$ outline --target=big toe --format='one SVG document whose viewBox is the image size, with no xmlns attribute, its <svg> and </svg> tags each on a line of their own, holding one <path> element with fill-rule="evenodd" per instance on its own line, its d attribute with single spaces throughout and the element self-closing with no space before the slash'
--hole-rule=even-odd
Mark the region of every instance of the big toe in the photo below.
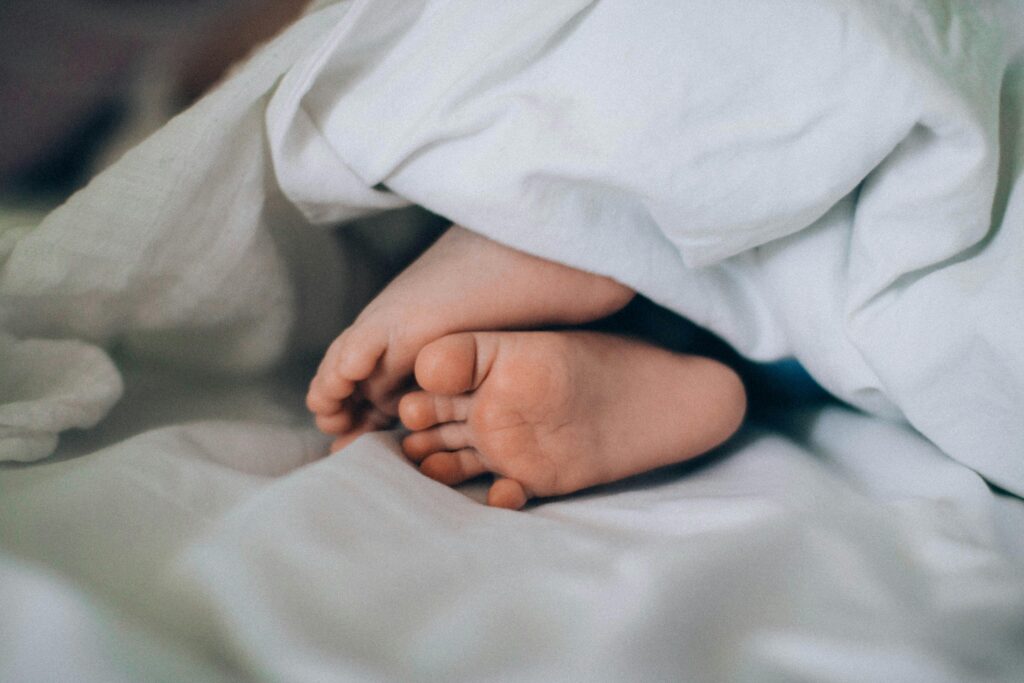
<svg viewBox="0 0 1024 683">
<path fill-rule="evenodd" d="M 478 333 L 460 333 L 446 336 L 432 342 L 423 348 L 418 355 L 415 364 L 415 376 L 418 384 L 426 391 L 450 396 L 465 393 L 476 389 L 486 375 L 487 358 L 490 354 L 485 353 L 494 342 L 487 335 Z"/>
</svg>

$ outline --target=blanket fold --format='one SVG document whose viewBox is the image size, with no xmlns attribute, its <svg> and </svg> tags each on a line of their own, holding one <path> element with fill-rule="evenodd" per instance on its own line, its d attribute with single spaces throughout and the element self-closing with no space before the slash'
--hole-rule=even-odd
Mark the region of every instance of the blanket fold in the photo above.
<svg viewBox="0 0 1024 683">
<path fill-rule="evenodd" d="M 0 459 L 31 460 L 51 454 L 61 430 L 92 425 L 105 414 L 121 394 L 121 376 L 102 349 L 117 345 L 127 352 L 219 371 L 249 373 L 265 368 L 281 355 L 287 343 L 295 312 L 293 285 L 272 237 L 270 205 L 278 194 L 263 140 L 263 121 L 266 99 L 276 80 L 322 31 L 322 22 L 300 23 L 257 56 L 218 91 L 178 117 L 109 168 L 32 229 L 4 229 L 4 259 L 0 267 L 0 330 L 6 333 L 0 354 L 6 375 L 17 373 L 20 381 L 0 383 Z M 24 402 L 25 387 L 31 387 L 35 402 Z"/>
<path fill-rule="evenodd" d="M 1012 3 L 904 3 L 789 0 L 757 8 L 739 0 L 652 3 L 642 12 L 622 0 L 531 0 L 495 8 L 451 1 L 356 2 L 322 4 L 228 82 L 125 158 L 17 243 L 0 272 L 0 322 L 15 336 L 78 338 L 104 344 L 138 337 L 156 355 L 248 369 L 264 365 L 283 352 L 294 311 L 292 285 L 270 238 L 265 201 L 282 194 L 316 225 L 415 203 L 504 243 L 571 266 L 609 275 L 725 338 L 742 353 L 759 361 L 795 356 L 832 394 L 871 413 L 907 420 L 946 452 L 1008 490 L 1024 494 L 1024 278 L 1024 185 L 1022 177 L 1024 58 L 1020 7 Z M 196 329 L 218 344 L 164 343 Z"/>
<path fill-rule="evenodd" d="M 790 1 L 757 8 L 741 1 L 656 3 L 639 13 L 626 2 L 525 2 L 501 10 L 426 0 L 391 8 L 385 3 L 357 3 L 320 49 L 295 66 L 277 90 L 267 116 L 277 177 L 314 178 L 316 171 L 286 149 L 319 147 L 369 185 L 381 185 L 493 239 L 568 265 L 614 277 L 725 338 L 745 355 L 762 361 L 795 355 L 823 386 L 842 399 L 875 414 L 907 420 L 951 454 L 1007 489 L 1024 492 L 1024 285 L 1019 266 L 1024 251 L 1019 114 L 1024 86 L 1019 8 L 1004 2 L 984 6 Z M 326 201 L 319 185 L 289 183 L 287 195 L 312 218 Z M 349 193 L 339 189 L 332 204 L 346 205 Z"/>
</svg>

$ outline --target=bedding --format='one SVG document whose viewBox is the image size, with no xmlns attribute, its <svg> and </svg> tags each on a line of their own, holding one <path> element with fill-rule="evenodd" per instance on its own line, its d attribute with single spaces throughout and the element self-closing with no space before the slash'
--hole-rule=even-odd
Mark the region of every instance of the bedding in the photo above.
<svg viewBox="0 0 1024 683">
<path fill-rule="evenodd" d="M 71 672 L 77 680 L 394 680 L 441 679 L 1018 680 L 1024 671 L 1024 419 L 1024 189 L 1020 141 L 1024 126 L 1024 15 L 1015 3 L 665 2 L 644 7 L 612 1 L 481 3 L 356 1 L 320 3 L 210 95 L 176 118 L 30 229 L 5 226 L 0 241 L 0 458 L 0 494 L 0 679 L 41 680 Z M 330 456 L 300 406 L 305 373 L 288 359 L 323 345 L 428 234 L 409 206 L 419 205 L 506 244 L 618 280 L 716 333 L 753 361 L 795 357 L 840 403 L 787 408 L 751 424 L 713 457 L 513 513 L 485 508 L 477 484 L 452 491 L 422 477 L 398 455 L 395 433 L 371 434 Z"/>
<path fill-rule="evenodd" d="M 301 387 L 284 373 L 256 381 L 224 380 L 203 385 L 177 371 L 128 367 L 128 396 L 110 414 L 109 436 L 77 432 L 62 447 L 84 456 L 4 470 L 0 483 L 0 533 L 4 551 L 0 588 L 0 678 L 7 680 L 91 680 L 708 680 L 931 681 L 1016 680 L 1024 666 L 1024 568 L 1020 535 L 1024 509 L 1019 500 L 994 495 L 980 478 L 903 425 L 878 420 L 837 405 L 789 413 L 776 424 L 751 426 L 714 460 L 700 467 L 678 467 L 511 514 L 480 504 L 487 487 L 473 484 L 457 492 L 427 480 L 402 459 L 393 434 L 368 435 L 341 452 L 321 458 L 325 443 L 301 412 Z"/>
</svg>

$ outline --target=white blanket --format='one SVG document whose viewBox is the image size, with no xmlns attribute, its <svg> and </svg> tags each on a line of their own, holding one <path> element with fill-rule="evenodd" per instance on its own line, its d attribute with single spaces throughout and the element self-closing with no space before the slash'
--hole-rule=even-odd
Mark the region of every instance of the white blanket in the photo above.
<svg viewBox="0 0 1024 683">
<path fill-rule="evenodd" d="M 0 610 L 2 679 L 74 669 L 82 680 L 138 679 L 137 671 L 200 671 L 171 679 L 238 675 L 276 680 L 346 679 L 623 678 L 1014 680 L 1024 667 L 1024 569 L 1013 556 L 1024 515 L 1019 499 L 994 496 L 975 472 L 1015 494 L 1024 493 L 1024 146 L 1024 20 L 1014 3 L 748 2 L 550 2 L 358 1 L 322 4 L 208 97 L 147 140 L 36 227 L 0 235 L 0 459 L 31 461 L 53 453 L 59 432 L 106 422 L 65 442 L 56 463 L 0 468 L 0 597 L 6 605 L 53 605 Z M 391 436 L 368 437 L 328 459 L 301 412 L 297 386 L 277 397 L 264 379 L 214 391 L 211 371 L 254 376 L 297 347 L 317 346 L 386 274 L 344 241 L 337 252 L 311 224 L 332 224 L 418 203 L 499 241 L 622 281 L 717 333 L 754 360 L 795 356 L 834 394 L 893 423 L 832 407 L 743 433 L 721 458 L 694 472 L 676 470 L 514 514 L 486 509 L 419 476 L 397 456 Z M 149 384 L 111 361 L 140 355 L 180 369 Z M 129 661 L 112 656 L 121 634 L 135 631 Z M 41 656 L 55 641 L 66 658 Z"/>
<path fill-rule="evenodd" d="M 517 2 L 504 7 L 406 0 L 332 5 L 307 18 L 216 93 L 163 130 L 12 246 L 0 276 L 0 326 L 18 337 L 73 337 L 106 344 L 119 340 L 165 357 L 249 370 L 279 355 L 290 323 L 292 287 L 269 238 L 282 192 L 313 222 L 332 222 L 414 201 L 503 242 L 571 265 L 611 275 L 727 338 L 739 351 L 762 361 L 794 354 L 832 393 L 867 411 L 907 420 L 945 451 L 1010 491 L 1024 492 L 1024 279 L 1024 187 L 1021 172 L 1024 33 L 1010 3 L 951 5 L 790 1 L 754 9 L 744 2 L 655 3 L 640 12 L 626 2 Z M 87 400 L 100 408 L 54 418 L 53 397 L 43 392 L 32 409 L 48 419 L 6 418 L 4 457 L 29 460 L 51 452 L 56 430 L 93 423 L 117 392 Z"/>
<path fill-rule="evenodd" d="M 474 230 L 531 252 L 616 278 L 721 335 L 747 356 L 764 360 L 794 354 L 829 391 L 866 411 L 906 419 L 943 449 L 1005 488 L 1024 493 L 1024 118 L 1024 24 L 1019 3 L 921 3 L 787 1 L 753 6 L 745 0 L 647 3 L 641 11 L 631 2 L 515 2 L 498 9 L 486 4 L 398 1 L 357 3 L 318 48 L 287 74 L 269 107 L 268 126 L 278 179 L 288 196 L 313 220 L 340 219 L 365 187 L 381 184 Z"/>
</svg>

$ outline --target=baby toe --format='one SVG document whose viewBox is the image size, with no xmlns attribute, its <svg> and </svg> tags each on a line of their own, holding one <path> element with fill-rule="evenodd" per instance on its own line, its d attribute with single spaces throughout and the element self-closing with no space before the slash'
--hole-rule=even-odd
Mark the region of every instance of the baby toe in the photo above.
<svg viewBox="0 0 1024 683">
<path fill-rule="evenodd" d="M 398 413 L 402 423 L 410 430 L 423 430 L 441 423 L 467 420 L 471 398 L 467 396 L 449 396 L 432 394 L 424 391 L 407 393 L 400 401 L 398 407 Z"/>
<path fill-rule="evenodd" d="M 428 455 L 441 451 L 455 451 L 471 446 L 468 427 L 463 423 L 445 423 L 437 427 L 415 432 L 405 437 L 402 443 L 402 448 L 405 455 L 417 463 Z"/>
<path fill-rule="evenodd" d="M 487 502 L 489 506 L 515 510 L 522 509 L 530 498 L 521 483 L 512 479 L 500 477 L 495 480 L 488 492 Z"/>
<path fill-rule="evenodd" d="M 329 394 L 322 386 L 322 382 L 318 381 L 318 378 L 314 378 L 306 395 L 305 402 L 306 406 L 309 411 L 319 415 L 330 415 L 338 412 L 341 407 L 341 401 L 339 397 Z"/>
<path fill-rule="evenodd" d="M 354 419 L 352 414 L 348 410 L 330 414 L 317 414 L 315 420 L 316 426 L 322 433 L 332 435 L 339 435 L 343 434 L 352 428 L 354 423 Z"/>
<path fill-rule="evenodd" d="M 454 486 L 484 474 L 487 470 L 481 462 L 475 450 L 471 449 L 461 449 L 454 452 L 436 452 L 424 459 L 420 466 L 420 471 L 431 479 L 450 486 Z"/>
</svg>

